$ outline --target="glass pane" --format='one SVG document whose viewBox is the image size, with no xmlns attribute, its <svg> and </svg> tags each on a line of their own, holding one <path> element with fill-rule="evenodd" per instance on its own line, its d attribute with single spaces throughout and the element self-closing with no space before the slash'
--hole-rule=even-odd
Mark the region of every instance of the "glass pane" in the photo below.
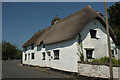
<svg viewBox="0 0 120 80">
<path fill-rule="evenodd" d="M 86 50 L 86 53 L 87 59 L 92 59 L 92 56 L 93 50 Z"/>
</svg>

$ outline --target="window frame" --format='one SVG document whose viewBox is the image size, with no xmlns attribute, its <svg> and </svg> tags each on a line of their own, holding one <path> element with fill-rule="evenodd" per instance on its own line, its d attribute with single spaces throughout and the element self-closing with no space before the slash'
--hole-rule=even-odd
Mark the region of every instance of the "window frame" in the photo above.
<svg viewBox="0 0 120 80">
<path fill-rule="evenodd" d="M 90 31 L 90 34 L 91 38 L 98 38 L 96 37 L 97 35 L 97 30 L 92 29 L 88 30 Z"/>
<path fill-rule="evenodd" d="M 25 51 L 27 51 L 27 46 L 24 47 Z"/>
<path fill-rule="evenodd" d="M 47 51 L 47 57 L 50 62 L 51 59 L 51 51 Z"/>
<path fill-rule="evenodd" d="M 94 49 L 86 49 L 86 58 L 89 59 L 95 59 L 93 57 L 93 53 Z M 89 52 L 88 53 L 88 51 L 89 51 Z M 91 52 L 90 53 L 90 51 L 91 51 Z M 88 54 L 89 54 L 89 55 L 88 56 Z"/>
<path fill-rule="evenodd" d="M 49 51 L 47 51 L 47 56 L 51 57 L 49 56 L 51 56 L 51 52 Z M 48 55 L 48 53 L 49 53 L 49 54 Z"/>
<path fill-rule="evenodd" d="M 31 53 L 31 59 L 35 59 L 35 53 Z"/>
<path fill-rule="evenodd" d="M 42 60 L 45 60 L 45 56 L 46 56 L 45 52 L 42 52 Z"/>
<path fill-rule="evenodd" d="M 31 50 L 35 49 L 34 48 L 34 44 L 31 44 Z"/>
<path fill-rule="evenodd" d="M 39 45 L 42 45 L 42 48 L 45 48 L 45 45 L 43 41 L 39 43 L 41 44 Z"/>
<path fill-rule="evenodd" d="M 45 48 L 45 44 L 43 44 L 43 48 Z"/>
<path fill-rule="evenodd" d="M 112 56 L 112 57 L 116 57 L 115 56 L 114 50 L 111 50 Z"/>
<path fill-rule="evenodd" d="M 54 54 L 54 60 L 59 60 L 60 58 L 59 59 L 60 53 L 59 55 L 60 51 L 58 50 L 53 50 Z M 58 51 L 57 56 L 56 55 L 56 51 Z"/>
</svg>

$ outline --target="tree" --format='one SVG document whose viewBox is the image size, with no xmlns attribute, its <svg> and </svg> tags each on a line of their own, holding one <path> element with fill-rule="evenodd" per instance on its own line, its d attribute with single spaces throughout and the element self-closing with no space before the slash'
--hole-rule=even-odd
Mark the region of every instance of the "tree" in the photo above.
<svg viewBox="0 0 120 80">
<path fill-rule="evenodd" d="M 16 59 L 18 54 L 19 52 L 20 54 L 20 52 L 17 47 L 16 45 L 12 45 L 11 43 L 4 41 L 2 41 L 2 59 L 4 60 L 8 59 L 6 60 L 12 59 Z"/>
<path fill-rule="evenodd" d="M 17 54 L 16 59 L 22 59 L 22 50 L 18 50 Z"/>
<path fill-rule="evenodd" d="M 108 10 L 109 20 L 108 18 L 109 22 L 109 23 L 113 30 L 116 36 L 117 43 L 118 42 L 120 42 L 120 2 L 116 2 L 115 5 L 110 6 Z"/>
</svg>

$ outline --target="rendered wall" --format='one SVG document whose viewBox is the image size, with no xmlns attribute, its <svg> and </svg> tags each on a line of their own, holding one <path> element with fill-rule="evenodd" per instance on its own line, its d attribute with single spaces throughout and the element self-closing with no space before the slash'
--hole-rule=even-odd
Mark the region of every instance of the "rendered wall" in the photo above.
<svg viewBox="0 0 120 80">
<path fill-rule="evenodd" d="M 88 24 L 86 26 L 82 31 L 80 34 L 81 34 L 81 37 L 83 41 L 82 43 L 83 45 L 83 49 L 85 57 L 86 60 L 86 49 L 94 49 L 93 52 L 93 56 L 92 57 L 96 59 L 97 58 L 98 59 L 105 56 L 110 56 L 108 54 L 107 39 L 106 30 L 103 26 L 98 20 L 95 19 Z M 98 30 L 97 31 L 96 37 L 99 39 L 91 38 L 90 33 L 90 29 Z M 112 39 L 110 37 L 111 43 L 111 50 L 114 50 L 114 54 L 115 52 L 115 45 Z M 119 53 L 115 54 L 116 59 L 118 55 L 118 54 Z"/>
<path fill-rule="evenodd" d="M 77 36 L 71 40 L 61 42 L 53 44 L 47 45 L 43 49 L 43 45 L 37 46 L 35 46 L 34 50 L 31 50 L 29 45 L 28 50 L 23 52 L 23 60 L 22 58 L 23 64 L 35 65 L 43 67 L 49 67 L 62 70 L 72 72 L 78 72 L 78 67 L 77 62 L 79 59 L 78 55 L 77 54 L 78 50 L 77 48 L 78 36 Z M 108 56 L 107 47 L 107 38 L 106 31 L 105 29 L 99 21 L 95 20 L 92 21 L 88 24 L 86 26 L 82 31 L 80 34 L 81 34 L 81 37 L 83 41 L 82 43 L 83 45 L 83 49 L 85 58 L 83 59 L 86 59 L 86 48 L 94 48 L 93 57 L 94 58 L 100 58 L 104 56 Z M 100 39 L 95 39 L 91 38 L 89 29 L 93 29 L 97 30 L 97 38 L 98 38 Z M 54 60 L 54 54 L 53 50 L 59 50 L 59 58 L 61 59 L 57 60 Z M 35 53 L 35 59 L 31 59 L 31 53 Z M 42 53 L 45 52 L 46 56 L 45 55 L 45 60 L 42 60 L 43 56 Z M 52 58 L 47 55 L 47 52 L 50 51 Z M 115 47 L 114 42 L 112 45 L 112 49 L 116 48 Z M 25 54 L 27 54 L 27 60 L 25 60 Z M 30 58 L 28 58 L 28 53 L 30 53 Z M 114 55 L 116 56 L 119 54 Z M 113 43 L 112 39 L 111 40 Z"/>
<path fill-rule="evenodd" d="M 43 67 L 49 67 L 65 71 L 73 72 L 77 72 L 78 67 L 77 64 L 78 59 L 77 50 L 76 41 L 77 43 L 77 37 L 71 40 L 58 43 L 47 45 L 46 44 L 45 48 L 42 48 L 42 45 L 34 48 L 34 50 L 28 50 L 25 52 L 23 52 L 23 60 L 23 64 L 36 65 Z M 29 60 L 27 55 L 27 60 L 24 60 L 25 58 L 25 54 L 29 55 L 27 54 L 29 53 L 33 53 L 34 51 L 35 55 L 35 59 L 32 60 L 31 58 L 31 54 L 30 54 L 30 58 Z M 59 50 L 59 60 L 54 60 L 54 54 L 53 50 Z M 47 54 L 48 51 L 50 51 L 51 55 L 53 58 L 49 57 Z M 45 60 L 42 60 L 43 56 L 42 53 L 45 52 Z M 37 49 L 38 47 L 38 51 Z"/>
</svg>

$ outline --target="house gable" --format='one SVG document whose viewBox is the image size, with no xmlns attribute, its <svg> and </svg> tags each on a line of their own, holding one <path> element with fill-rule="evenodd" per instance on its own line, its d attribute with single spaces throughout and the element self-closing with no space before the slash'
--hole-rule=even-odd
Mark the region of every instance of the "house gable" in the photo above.
<svg viewBox="0 0 120 80">
<path fill-rule="evenodd" d="M 94 59 L 98 59 L 105 56 L 110 56 L 108 54 L 108 50 L 106 49 L 108 49 L 107 45 L 108 47 L 107 42 L 107 34 L 106 30 L 98 19 L 94 19 L 88 23 L 83 29 L 81 32 L 80 31 L 83 47 L 83 53 L 84 51 L 85 58 L 86 60 L 86 51 L 89 50 L 93 50 L 92 58 Z M 111 43 L 111 50 L 114 50 L 115 52 L 115 47 L 116 49 L 115 44 L 113 40 L 112 37 L 110 37 Z M 92 30 L 96 30 L 96 37 L 94 38 L 91 37 L 90 32 L 91 28 Z M 116 53 L 115 55 L 117 56 Z"/>
</svg>

